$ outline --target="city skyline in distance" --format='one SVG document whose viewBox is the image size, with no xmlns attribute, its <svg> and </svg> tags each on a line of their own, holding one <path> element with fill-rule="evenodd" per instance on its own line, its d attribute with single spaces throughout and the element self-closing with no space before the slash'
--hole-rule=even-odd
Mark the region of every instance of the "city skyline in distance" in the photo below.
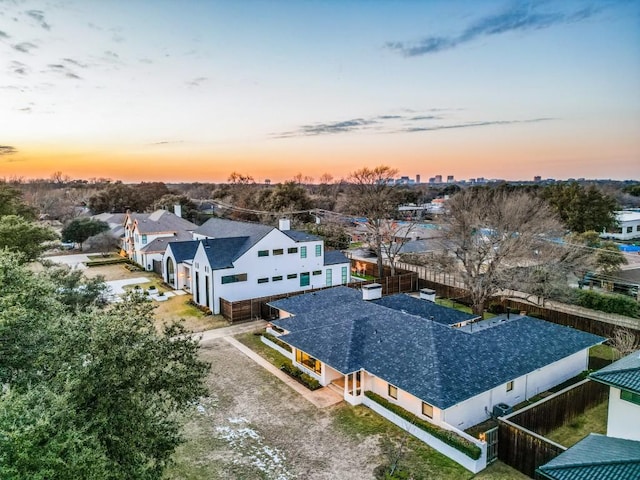
<svg viewBox="0 0 640 480">
<path fill-rule="evenodd" d="M 351 2 L 303 3 L 281 2 L 68 2 L 56 4 L 28 0 L 24 2 L 0 2 L 0 105 L 0 177 L 45 178 L 59 170 L 73 178 L 103 177 L 127 181 L 224 182 L 233 170 L 277 183 L 301 174 L 317 179 L 326 172 L 339 179 L 364 166 L 389 165 L 410 178 L 420 172 L 424 183 L 438 172 L 460 179 L 481 177 L 514 180 L 541 178 L 571 178 L 632 179 L 640 176 L 640 6 L 633 2 Z"/>
</svg>

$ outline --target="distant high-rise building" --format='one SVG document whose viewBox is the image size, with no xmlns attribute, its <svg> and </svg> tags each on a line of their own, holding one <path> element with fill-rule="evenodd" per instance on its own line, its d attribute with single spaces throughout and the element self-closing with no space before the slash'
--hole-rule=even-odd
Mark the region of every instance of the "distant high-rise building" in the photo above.
<svg viewBox="0 0 640 480">
<path fill-rule="evenodd" d="M 420 174 L 416 174 L 416 184 L 420 184 L 421 179 Z"/>
<path fill-rule="evenodd" d="M 434 178 L 434 182 L 437 183 L 442 183 L 442 175 L 436 175 Z"/>
<path fill-rule="evenodd" d="M 452 175 L 448 175 L 447 178 L 447 183 L 453 183 L 454 181 L 454 176 Z"/>
<path fill-rule="evenodd" d="M 536 182 L 541 182 L 542 178 L 541 176 L 534 176 L 534 177 L 533 181 Z"/>
</svg>

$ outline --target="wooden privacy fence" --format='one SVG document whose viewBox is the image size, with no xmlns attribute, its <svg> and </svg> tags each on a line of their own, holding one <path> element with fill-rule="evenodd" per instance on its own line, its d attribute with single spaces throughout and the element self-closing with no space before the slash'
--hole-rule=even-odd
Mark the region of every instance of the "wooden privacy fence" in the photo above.
<svg viewBox="0 0 640 480">
<path fill-rule="evenodd" d="M 272 301 L 308 293 L 334 287 L 320 287 L 284 294 L 267 296 L 258 298 L 236 301 L 230 301 L 223 298 L 220 299 L 220 310 L 225 319 L 233 323 L 251 320 L 257 318 L 271 319 L 276 317 L 278 311 L 267 305 Z M 352 288 L 359 288 L 364 285 L 374 283 L 378 283 L 382 285 L 382 295 L 388 295 L 397 293 L 410 292 L 415 291 L 419 285 L 416 273 L 409 272 L 398 275 L 386 277 L 379 279 L 365 281 L 351 282 L 345 286 Z"/>
<path fill-rule="evenodd" d="M 538 403 L 499 419 L 498 459 L 531 477 L 535 475 L 535 469 L 551 460 L 567 449 L 543 436 L 560 427 L 569 423 L 587 410 L 607 400 L 609 390 L 608 386 L 588 380 L 584 380 L 553 395 Z"/>
</svg>

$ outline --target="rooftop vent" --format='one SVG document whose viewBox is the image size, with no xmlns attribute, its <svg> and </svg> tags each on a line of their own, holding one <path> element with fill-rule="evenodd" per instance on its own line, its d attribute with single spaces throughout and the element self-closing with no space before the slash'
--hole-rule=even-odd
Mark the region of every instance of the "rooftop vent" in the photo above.
<svg viewBox="0 0 640 480">
<path fill-rule="evenodd" d="M 283 231 L 287 231 L 290 230 L 290 220 L 286 218 L 283 218 L 279 219 L 279 230 Z"/>
<path fill-rule="evenodd" d="M 371 284 L 363 285 L 362 290 L 363 300 L 371 300 L 380 299 L 382 296 L 382 285 L 377 283 L 373 283 Z"/>
<path fill-rule="evenodd" d="M 436 291 L 431 289 L 425 288 L 424 288 L 420 290 L 420 298 L 426 300 L 433 302 L 435 302 L 436 296 Z"/>
</svg>

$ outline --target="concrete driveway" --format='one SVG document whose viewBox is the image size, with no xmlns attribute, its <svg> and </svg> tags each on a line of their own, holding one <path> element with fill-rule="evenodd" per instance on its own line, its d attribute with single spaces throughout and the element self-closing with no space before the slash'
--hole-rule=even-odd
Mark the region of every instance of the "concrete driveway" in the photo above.
<svg viewBox="0 0 640 480">
<path fill-rule="evenodd" d="M 85 263 L 89 261 L 88 255 L 84 254 L 74 254 L 72 255 L 66 255 L 52 256 L 44 257 L 44 259 L 58 264 L 67 265 L 74 269 L 87 269 Z"/>
</svg>

